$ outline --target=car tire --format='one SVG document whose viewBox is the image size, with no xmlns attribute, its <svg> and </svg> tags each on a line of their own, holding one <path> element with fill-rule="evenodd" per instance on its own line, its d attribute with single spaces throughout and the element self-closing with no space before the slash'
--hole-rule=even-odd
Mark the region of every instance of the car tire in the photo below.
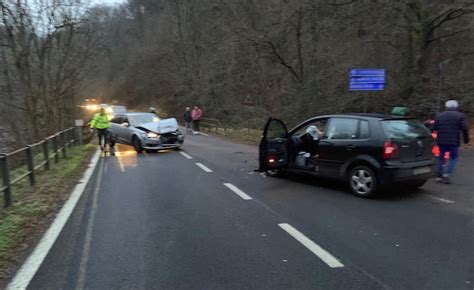
<svg viewBox="0 0 474 290">
<path fill-rule="evenodd" d="M 284 172 L 282 169 L 274 169 L 272 170 L 268 170 L 265 172 L 267 176 L 274 177 L 279 177 L 283 176 Z"/>
<path fill-rule="evenodd" d="M 352 193 L 358 197 L 369 198 L 374 196 L 377 190 L 378 184 L 378 180 L 376 175 L 373 170 L 369 167 L 364 165 L 359 165 L 361 166 L 357 166 L 350 170 L 348 177 L 348 183 Z"/>
<path fill-rule="evenodd" d="M 132 140 L 132 144 L 137 153 L 142 153 L 143 151 L 143 149 L 141 141 L 138 137 L 134 136 Z"/>
<path fill-rule="evenodd" d="M 421 180 L 417 180 L 411 181 L 407 183 L 406 184 L 407 187 L 411 189 L 417 189 L 423 186 L 427 181 L 426 179 L 419 179 Z"/>
</svg>

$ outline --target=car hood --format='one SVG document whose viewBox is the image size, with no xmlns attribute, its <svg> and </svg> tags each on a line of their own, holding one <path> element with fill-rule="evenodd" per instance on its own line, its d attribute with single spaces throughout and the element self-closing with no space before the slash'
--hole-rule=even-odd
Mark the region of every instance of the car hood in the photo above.
<svg viewBox="0 0 474 290">
<path fill-rule="evenodd" d="M 174 118 L 170 118 L 168 119 L 163 119 L 158 122 L 153 122 L 142 124 L 136 127 L 138 129 L 142 130 L 146 132 L 152 132 L 162 134 L 178 131 L 178 124 L 176 119 Z"/>
</svg>

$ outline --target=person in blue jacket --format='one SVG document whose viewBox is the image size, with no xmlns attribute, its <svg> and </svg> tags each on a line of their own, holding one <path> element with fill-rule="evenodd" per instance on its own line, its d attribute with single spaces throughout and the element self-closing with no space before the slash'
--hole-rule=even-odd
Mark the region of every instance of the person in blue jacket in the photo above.
<svg viewBox="0 0 474 290">
<path fill-rule="evenodd" d="M 462 133 L 464 144 L 469 143 L 469 132 L 466 115 L 458 111 L 459 105 L 456 100 L 450 100 L 445 103 L 446 110 L 436 116 L 434 127 L 434 131 L 437 131 L 437 142 L 440 149 L 440 153 L 438 158 L 437 173 L 437 181 L 449 184 L 450 182 L 450 178 L 454 172 L 458 157 L 459 148 L 461 144 L 460 139 Z M 445 169 L 445 160 L 444 156 L 447 151 L 450 155 L 449 162 Z"/>
</svg>

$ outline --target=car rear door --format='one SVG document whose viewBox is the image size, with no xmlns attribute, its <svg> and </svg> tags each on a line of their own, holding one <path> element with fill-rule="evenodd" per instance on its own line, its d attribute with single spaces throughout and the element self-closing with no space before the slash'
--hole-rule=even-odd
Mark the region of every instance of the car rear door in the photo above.
<svg viewBox="0 0 474 290">
<path fill-rule="evenodd" d="M 265 126 L 259 149 L 259 171 L 264 172 L 275 169 L 279 169 L 287 166 L 289 161 L 288 150 L 288 131 L 286 125 L 281 120 L 270 118 Z"/>
<path fill-rule="evenodd" d="M 382 120 L 381 123 L 386 136 L 397 145 L 399 151 L 398 160 L 404 163 L 428 160 L 433 158 L 432 148 L 434 144 L 434 141 L 428 129 L 420 122 L 414 119 L 390 119 L 386 120 Z"/>
</svg>

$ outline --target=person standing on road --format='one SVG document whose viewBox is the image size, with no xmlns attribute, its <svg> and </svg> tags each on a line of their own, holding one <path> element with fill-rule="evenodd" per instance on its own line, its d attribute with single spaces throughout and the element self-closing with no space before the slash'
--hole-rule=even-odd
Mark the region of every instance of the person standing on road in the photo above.
<svg viewBox="0 0 474 290">
<path fill-rule="evenodd" d="M 459 103 L 455 100 L 450 100 L 445 103 L 446 109 L 444 112 L 438 114 L 435 120 L 434 129 L 437 133 L 437 142 L 440 149 L 440 153 L 438 158 L 437 175 L 437 181 L 449 184 L 450 182 L 450 178 L 454 172 L 458 157 L 458 153 L 460 145 L 460 133 L 463 134 L 465 144 L 469 144 L 469 133 L 466 116 L 462 113 L 458 111 Z M 445 160 L 444 156 L 447 151 L 450 155 L 449 163 L 445 172 L 444 168 Z"/>
<path fill-rule="evenodd" d="M 192 126 L 193 118 L 191 112 L 190 107 L 186 107 L 186 109 L 183 115 L 183 117 L 185 124 L 186 130 L 188 133 L 192 131 Z"/>
<path fill-rule="evenodd" d="M 107 143 L 107 136 L 108 132 L 107 131 L 110 126 L 109 121 L 109 119 L 106 113 L 104 108 L 101 108 L 100 112 L 95 114 L 91 122 L 91 129 L 96 129 L 97 131 L 98 136 L 99 140 L 99 143 L 101 150 L 104 150 Z"/>
<path fill-rule="evenodd" d="M 200 130 L 200 121 L 202 117 L 202 110 L 196 105 L 193 110 L 191 114 L 193 122 L 193 128 L 195 132 L 199 132 Z"/>
</svg>

